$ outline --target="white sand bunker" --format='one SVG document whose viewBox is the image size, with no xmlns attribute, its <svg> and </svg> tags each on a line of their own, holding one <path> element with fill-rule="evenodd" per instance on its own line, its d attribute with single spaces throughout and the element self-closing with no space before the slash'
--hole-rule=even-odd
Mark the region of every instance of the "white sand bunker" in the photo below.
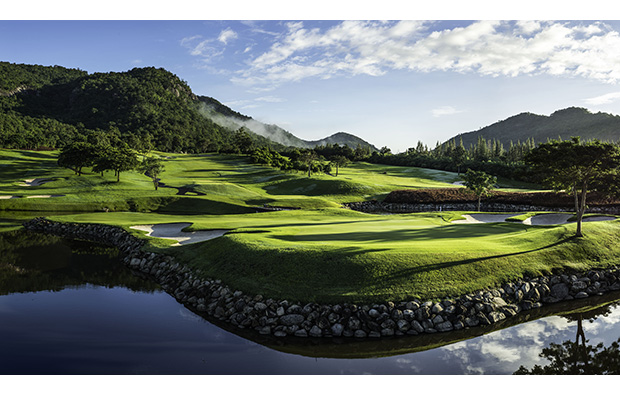
<svg viewBox="0 0 620 395">
<path fill-rule="evenodd" d="M 0 195 L 0 199 L 11 199 L 30 198 L 48 198 L 61 197 L 66 195 L 34 195 L 24 196 L 4 195 Z"/>
<path fill-rule="evenodd" d="M 523 224 L 528 225 L 554 225 L 567 224 L 569 219 L 573 216 L 573 214 L 561 213 L 551 213 L 549 214 L 539 214 L 522 221 Z M 503 222 L 507 219 L 519 215 L 516 213 L 511 214 L 464 214 L 465 219 L 452 221 L 452 223 L 459 224 L 488 223 L 498 223 Z M 615 220 L 617 217 L 600 215 L 602 216 L 593 216 L 583 218 L 583 222 L 608 221 Z"/>
<path fill-rule="evenodd" d="M 27 179 L 23 181 L 25 182 L 18 185 L 20 186 L 24 186 L 28 187 L 39 186 L 43 184 L 48 182 L 53 181 L 53 179 L 47 178 L 37 178 L 33 179 Z"/>
<path fill-rule="evenodd" d="M 464 214 L 465 220 L 456 220 L 451 223 L 458 224 L 484 223 L 495 223 L 504 222 L 508 218 L 513 217 L 518 214 Z"/>
<path fill-rule="evenodd" d="M 573 216 L 572 214 L 558 213 L 551 214 L 539 214 L 529 218 L 523 221 L 524 224 L 529 225 L 553 225 L 566 224 L 569 218 Z"/>
<path fill-rule="evenodd" d="M 227 230 L 196 231 L 192 232 L 183 232 L 181 231 L 192 223 L 172 223 L 168 224 L 145 225 L 133 226 L 130 228 L 148 232 L 147 236 L 159 238 L 175 240 L 179 242 L 171 246 L 176 246 L 196 243 L 216 238 L 222 236 L 228 232 Z"/>
</svg>

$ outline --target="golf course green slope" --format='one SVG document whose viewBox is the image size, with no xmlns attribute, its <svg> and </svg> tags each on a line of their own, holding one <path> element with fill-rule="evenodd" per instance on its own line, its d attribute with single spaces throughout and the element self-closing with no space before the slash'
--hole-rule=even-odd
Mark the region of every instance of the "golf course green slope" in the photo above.
<svg viewBox="0 0 620 395">
<path fill-rule="evenodd" d="M 0 209 L 7 210 L 74 211 L 49 216 L 51 220 L 118 225 L 149 241 L 149 249 L 176 257 L 207 277 L 217 278 L 234 288 L 268 297 L 329 303 L 441 298 L 458 295 L 495 286 L 521 278 L 554 272 L 608 267 L 620 258 L 619 221 L 584 223 L 585 238 L 574 238 L 575 224 L 548 226 L 528 226 L 518 222 L 463 224 L 451 223 L 464 213 L 456 212 L 404 214 L 400 215 L 370 215 L 340 208 L 343 202 L 381 198 L 392 190 L 410 188 L 449 187 L 457 178 L 457 174 L 415 168 L 384 166 L 356 163 L 341 169 L 339 176 L 287 173 L 253 164 L 246 157 L 229 155 L 172 155 L 157 153 L 164 161 L 163 186 L 155 191 L 149 178 L 137 172 L 124 172 L 118 184 L 112 174 L 87 174 L 79 176 L 55 166 L 55 152 L 4 151 L 0 152 L 0 196 L 64 195 L 55 197 L 0 199 Z M 199 243 L 171 247 L 174 241 L 148 237 L 130 226 L 189 222 L 186 231 L 228 230 L 224 236 Z M 290 211 L 256 212 L 263 205 L 298 208 Z M 43 177 L 53 180 L 37 186 L 23 186 L 24 181 Z"/>
</svg>

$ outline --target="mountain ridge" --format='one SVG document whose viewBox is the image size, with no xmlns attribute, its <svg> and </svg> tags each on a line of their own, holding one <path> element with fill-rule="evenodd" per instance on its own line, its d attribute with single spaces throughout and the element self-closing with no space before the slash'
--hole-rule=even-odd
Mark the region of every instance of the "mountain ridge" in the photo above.
<svg viewBox="0 0 620 395">
<path fill-rule="evenodd" d="M 162 68 L 149 67 L 137 68 L 122 72 L 89 73 L 82 70 L 62 67 L 19 64 L 0 61 L 0 146 L 7 148 L 35 149 L 41 146 L 58 148 L 70 141 L 87 139 L 122 140 L 137 149 L 146 149 L 150 146 L 161 151 L 180 152 L 235 151 L 235 131 L 245 126 L 256 146 L 311 148 L 326 141 L 336 144 L 352 144 L 353 150 L 358 145 L 376 147 L 353 135 L 334 135 L 312 142 L 302 140 L 276 125 L 267 125 L 227 107 L 215 99 L 195 94 L 187 83 L 174 74 Z"/>
<path fill-rule="evenodd" d="M 537 144 L 553 139 L 566 139 L 579 135 L 583 140 L 596 139 L 615 142 L 620 140 L 620 116 L 602 112 L 592 113 L 588 109 L 580 107 L 569 107 L 554 112 L 548 116 L 535 114 L 530 112 L 522 112 L 477 130 L 458 134 L 445 142 L 453 140 L 458 144 L 462 138 L 464 147 L 469 147 L 476 144 L 480 136 L 487 140 L 497 140 L 507 147 L 510 143 L 523 142 L 532 137 Z"/>
</svg>

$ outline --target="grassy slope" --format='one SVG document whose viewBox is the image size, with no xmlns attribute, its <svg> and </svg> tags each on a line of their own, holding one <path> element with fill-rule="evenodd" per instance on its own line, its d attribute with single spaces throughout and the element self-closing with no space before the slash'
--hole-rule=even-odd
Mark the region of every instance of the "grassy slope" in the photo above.
<svg viewBox="0 0 620 395">
<path fill-rule="evenodd" d="M 138 224 L 192 222 L 189 230 L 212 229 L 230 229 L 226 236 L 199 244 L 168 248 L 172 242 L 152 239 L 151 248 L 178 256 L 208 276 L 219 278 L 236 289 L 294 300 L 333 302 L 349 301 L 396 300 L 412 297 L 434 298 L 465 293 L 519 278 L 526 274 L 536 275 L 562 269 L 584 269 L 611 264 L 620 254 L 617 222 L 584 223 L 585 239 L 572 239 L 575 225 L 531 227 L 516 223 L 488 224 L 450 224 L 461 213 L 427 213 L 385 216 L 364 214 L 337 208 L 340 202 L 380 197 L 391 190 L 416 187 L 445 187 L 456 178 L 454 174 L 421 169 L 358 164 L 342 169 L 339 176 L 317 175 L 310 178 L 298 173 L 285 173 L 251 164 L 243 157 L 218 155 L 195 156 L 174 155 L 168 159 L 162 181 L 169 185 L 190 187 L 206 196 L 187 196 L 179 200 L 174 189 L 162 188 L 155 193 L 149 179 L 137 173 L 124 173 L 120 184 L 111 182 L 112 176 L 89 175 L 80 177 L 54 167 L 52 153 L 32 153 L 40 156 L 21 164 L 31 153 L 0 151 L 4 155 L 1 164 L 12 171 L 0 177 L 0 194 L 66 194 L 65 198 L 53 198 L 83 208 L 140 198 L 144 208 L 158 208 L 165 212 L 100 212 L 64 215 L 52 218 L 65 221 L 106 223 L 127 227 Z M 265 204 L 303 207 L 303 210 L 261 213 L 238 213 Z M 37 177 L 60 177 L 57 181 L 34 188 L 17 187 L 20 179 Z M 38 201 L 39 208 L 46 209 L 53 199 L 11 199 L 13 205 Z"/>
</svg>

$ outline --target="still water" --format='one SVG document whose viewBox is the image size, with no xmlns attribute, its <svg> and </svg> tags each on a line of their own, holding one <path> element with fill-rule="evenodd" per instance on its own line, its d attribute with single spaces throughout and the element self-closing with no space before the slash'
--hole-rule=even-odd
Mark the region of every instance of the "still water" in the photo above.
<svg viewBox="0 0 620 395">
<path fill-rule="evenodd" d="M 553 343 L 575 342 L 582 333 L 591 347 L 601 343 L 607 348 L 620 337 L 620 312 L 617 294 L 575 305 L 555 306 L 556 315 L 549 311 L 537 312 L 538 316 L 520 317 L 528 322 L 510 321 L 489 330 L 461 331 L 449 334 L 398 338 L 372 341 L 292 339 L 267 339 L 233 329 L 225 330 L 187 309 L 149 280 L 135 276 L 119 262 L 116 250 L 87 243 L 65 240 L 52 236 L 20 232 L 0 232 L 0 374 L 365 374 L 511 374 L 523 366 L 529 370 L 535 365 L 548 365 L 550 361 L 539 354 Z"/>
</svg>

